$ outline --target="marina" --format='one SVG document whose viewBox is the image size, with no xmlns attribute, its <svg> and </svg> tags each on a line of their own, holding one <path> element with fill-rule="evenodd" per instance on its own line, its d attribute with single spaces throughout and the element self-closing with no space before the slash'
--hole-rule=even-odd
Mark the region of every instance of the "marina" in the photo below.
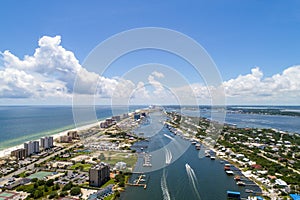
<svg viewBox="0 0 300 200">
<path fill-rule="evenodd" d="M 206 147 L 202 144 L 188 139 L 182 138 L 179 133 L 171 138 L 181 141 L 188 141 L 190 146 L 185 153 L 174 162 L 169 163 L 166 168 L 145 173 L 148 178 L 140 177 L 143 173 L 139 174 L 133 174 L 128 185 L 133 187 L 126 187 L 126 192 L 121 194 L 121 199 L 126 199 L 139 200 L 142 196 L 144 200 L 161 199 L 163 192 L 161 185 L 166 189 L 172 198 L 181 199 L 187 198 L 190 199 L 199 199 L 197 196 L 196 189 L 202 199 L 227 199 L 227 191 L 234 191 L 239 192 L 241 197 L 245 198 L 251 195 L 261 193 L 260 189 L 251 181 L 244 177 L 240 171 L 228 162 L 220 159 L 212 149 L 205 149 Z M 147 141 L 142 141 L 134 146 L 139 154 L 141 159 L 138 163 L 137 169 L 151 169 L 153 166 L 153 160 L 156 160 L 158 155 L 153 156 L 151 152 L 158 149 L 158 146 L 165 146 L 157 144 L 153 145 L 152 142 L 159 142 L 167 144 L 172 139 L 164 135 L 174 135 L 169 129 L 168 125 L 165 125 L 160 132 Z M 205 158 L 198 159 L 199 150 L 195 147 L 199 145 L 200 149 L 204 148 L 205 155 L 209 157 L 209 159 Z M 237 180 L 234 179 L 233 175 L 240 176 L 240 181 L 246 184 L 244 185 L 241 183 L 237 184 Z M 179 193 L 181 185 L 186 185 L 184 193 Z M 146 145 L 148 148 L 142 151 L 138 148 L 142 145 Z M 184 170 L 184 166 L 188 163 L 190 172 Z M 166 159 L 167 151 L 163 151 L 162 159 Z M 195 190 L 190 181 L 196 181 L 195 184 Z M 161 179 L 165 175 L 166 173 L 166 179 L 164 183 Z M 224 170 L 229 172 L 230 176 L 223 172 Z M 147 135 L 147 129 L 142 131 Z M 213 179 L 217 181 L 211 182 L 207 181 Z M 207 192 L 212 190 L 214 187 L 214 192 Z M 151 129 L 151 124 L 147 126 Z M 154 116 L 151 120 L 155 121 Z M 148 179 L 151 175 L 151 180 Z"/>
<path fill-rule="evenodd" d="M 146 182 L 145 177 L 146 179 L 146 175 L 142 174 L 137 178 L 139 179 L 134 180 L 133 183 L 127 183 L 128 186 L 134 186 L 143 187 L 145 189 L 147 188 L 147 184 L 144 182 Z"/>
</svg>

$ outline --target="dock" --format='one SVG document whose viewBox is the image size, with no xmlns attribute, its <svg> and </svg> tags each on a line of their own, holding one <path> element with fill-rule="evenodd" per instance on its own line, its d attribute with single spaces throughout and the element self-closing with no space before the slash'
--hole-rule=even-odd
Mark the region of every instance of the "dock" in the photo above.
<svg viewBox="0 0 300 200">
<path fill-rule="evenodd" d="M 145 182 L 141 180 L 143 179 L 142 178 L 146 176 L 143 174 L 141 174 L 138 179 L 137 179 L 135 183 L 127 183 L 127 185 L 132 186 L 144 187 L 145 190 L 147 188 L 147 184 L 145 183 L 139 183 L 141 182 Z"/>
<path fill-rule="evenodd" d="M 149 154 L 145 154 L 144 157 L 144 162 L 143 167 L 152 167 L 151 160 L 151 155 Z"/>
</svg>

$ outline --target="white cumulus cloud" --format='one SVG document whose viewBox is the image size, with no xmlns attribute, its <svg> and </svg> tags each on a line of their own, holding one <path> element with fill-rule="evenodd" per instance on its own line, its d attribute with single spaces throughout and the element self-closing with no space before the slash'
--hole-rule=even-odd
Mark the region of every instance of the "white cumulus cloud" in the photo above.
<svg viewBox="0 0 300 200">
<path fill-rule="evenodd" d="M 152 72 L 152 74 L 148 76 L 148 83 L 153 86 L 155 90 L 154 91 L 153 93 L 159 97 L 161 97 L 165 96 L 166 91 L 165 90 L 163 84 L 157 80 L 155 79 L 158 78 L 163 78 L 164 76 L 163 74 L 156 71 Z"/>
<path fill-rule="evenodd" d="M 77 79 L 78 86 L 75 91 L 84 94 L 94 94 L 96 89 L 91 86 L 98 84 L 98 94 L 103 97 L 108 97 L 112 95 L 112 89 L 114 89 L 118 83 L 116 80 L 103 77 L 88 71 L 81 66 L 78 61 L 73 52 L 67 50 L 61 46 L 61 36 L 50 37 L 48 36 L 44 36 L 38 40 L 38 48 L 36 48 L 33 55 L 26 55 L 22 60 L 7 50 L 2 53 L 1 52 L 3 64 L 0 74 L 3 78 L 2 81 L 2 86 L 0 89 L 0 97 L 5 98 L 10 98 L 17 97 L 21 98 L 38 97 L 52 96 L 64 94 L 68 95 L 72 94 L 75 80 L 76 77 Z"/>
<path fill-rule="evenodd" d="M 245 75 L 241 75 L 234 79 L 229 80 L 224 82 L 223 85 L 226 94 L 228 98 L 237 101 L 248 103 L 257 103 L 261 102 L 268 103 L 287 103 L 298 104 L 299 102 L 298 100 L 300 96 L 300 66 L 291 66 L 283 71 L 282 73 L 274 75 L 270 77 L 265 77 L 262 71 L 257 67 L 252 69 L 250 74 Z"/>
<path fill-rule="evenodd" d="M 24 58 L 19 58 L 9 51 L 0 52 L 1 56 L 0 73 L 0 98 L 26 98 L 71 97 L 73 92 L 85 95 L 96 95 L 97 97 L 109 99 L 110 98 L 122 99 L 122 102 L 127 99 L 138 99 L 143 103 L 162 102 L 172 99 L 175 101 L 181 98 L 185 102 L 190 103 L 189 99 L 197 99 L 201 102 L 209 102 L 213 95 L 219 94 L 223 87 L 229 103 L 243 104 L 260 103 L 290 103 L 299 104 L 298 100 L 300 96 L 300 66 L 298 65 L 289 67 L 282 72 L 269 77 L 265 77 L 262 70 L 257 67 L 252 69 L 250 73 L 245 75 L 240 75 L 222 83 L 219 88 L 204 85 L 200 83 L 189 84 L 185 82 L 180 87 L 170 88 L 166 85 L 170 77 L 165 75 L 157 70 L 150 73 L 144 82 L 140 81 L 128 80 L 120 78 L 108 78 L 89 71 L 81 66 L 74 53 L 65 49 L 61 44 L 61 36 L 56 36 L 52 37 L 48 36 L 44 36 L 39 39 L 37 47 L 32 55 L 25 55 Z M 76 83 L 76 91 L 74 91 L 74 83 Z"/>
</svg>

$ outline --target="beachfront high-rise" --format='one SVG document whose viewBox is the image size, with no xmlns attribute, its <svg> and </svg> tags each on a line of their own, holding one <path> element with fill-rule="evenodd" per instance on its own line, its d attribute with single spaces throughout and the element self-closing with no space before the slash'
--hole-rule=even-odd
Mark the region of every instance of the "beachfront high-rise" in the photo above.
<svg viewBox="0 0 300 200">
<path fill-rule="evenodd" d="M 53 146 L 53 137 L 51 136 L 49 137 L 44 137 L 40 138 L 40 142 L 41 148 L 45 149 L 52 148 Z"/>
<path fill-rule="evenodd" d="M 31 155 L 35 153 L 39 153 L 39 142 L 37 141 L 30 141 L 25 143 L 24 144 L 24 148 L 26 152 L 27 157 L 28 156 Z"/>
<path fill-rule="evenodd" d="M 99 187 L 104 184 L 104 183 L 110 179 L 110 168 L 107 164 L 103 163 L 101 163 L 96 165 L 91 168 L 90 167 L 89 174 L 89 184 L 90 186 Z"/>
<path fill-rule="evenodd" d="M 23 159 L 27 157 L 26 153 L 26 149 L 22 148 L 21 149 L 17 149 L 11 152 L 11 156 L 17 157 L 15 158 L 18 160 Z"/>
</svg>

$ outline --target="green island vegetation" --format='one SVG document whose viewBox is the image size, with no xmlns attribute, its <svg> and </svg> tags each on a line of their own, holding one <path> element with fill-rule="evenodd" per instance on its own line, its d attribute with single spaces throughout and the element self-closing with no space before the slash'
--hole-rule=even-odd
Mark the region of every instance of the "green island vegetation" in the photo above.
<svg viewBox="0 0 300 200">
<path fill-rule="evenodd" d="M 234 129 L 226 127 L 223 132 L 221 137 L 218 141 L 218 143 L 227 148 L 230 148 L 233 152 L 238 153 L 244 154 L 248 158 L 253 161 L 262 166 L 262 168 L 268 171 L 268 174 L 266 175 L 261 175 L 261 177 L 265 177 L 269 175 L 273 175 L 280 174 L 280 178 L 286 182 L 291 185 L 300 185 L 300 174 L 291 169 L 300 169 L 300 157 L 298 153 L 300 144 L 300 137 L 295 134 L 284 134 L 282 137 L 282 141 L 287 141 L 293 145 L 289 148 L 283 145 L 274 151 L 270 146 L 272 142 L 269 137 L 265 137 L 270 134 L 277 142 L 281 138 L 281 134 L 273 130 L 269 129 L 264 129 L 260 130 L 256 129 Z M 248 137 L 254 138 L 258 137 L 267 146 L 263 148 L 265 149 L 255 148 L 256 147 L 249 148 L 249 145 L 243 144 L 248 141 Z"/>
<path fill-rule="evenodd" d="M 244 108 L 239 108 L 229 107 L 228 109 L 229 111 L 233 111 L 242 113 L 247 114 L 253 114 L 270 115 L 278 115 L 295 116 L 300 116 L 300 112 L 295 112 L 287 110 L 283 110 L 278 108 L 258 108 L 260 107 L 250 109 Z"/>
</svg>

